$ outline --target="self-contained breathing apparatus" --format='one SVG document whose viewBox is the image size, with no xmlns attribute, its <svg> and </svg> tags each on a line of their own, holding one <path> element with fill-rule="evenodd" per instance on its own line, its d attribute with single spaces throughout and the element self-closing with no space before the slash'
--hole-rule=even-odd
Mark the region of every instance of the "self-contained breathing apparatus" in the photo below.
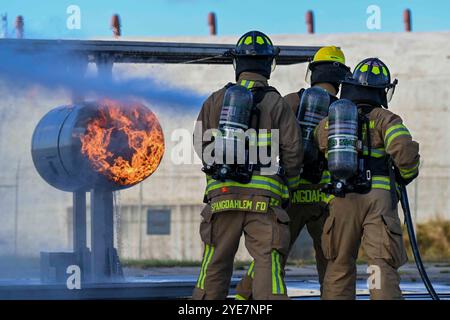
<svg viewBox="0 0 450 320">
<path fill-rule="evenodd" d="M 319 87 L 313 87 L 306 89 L 301 89 L 298 93 L 300 101 L 296 116 L 297 120 L 300 125 L 302 134 L 302 139 L 304 151 L 304 165 L 301 176 L 305 179 L 312 183 L 319 183 L 326 166 L 326 160 L 323 155 L 319 150 L 314 141 L 314 131 L 319 122 L 328 115 L 328 110 L 331 102 L 335 101 L 337 98 L 331 95 L 325 90 Z"/>
<path fill-rule="evenodd" d="M 358 112 L 357 106 L 349 100 L 345 99 L 341 99 L 331 104 L 329 109 L 328 128 L 328 169 L 331 175 L 331 182 L 326 185 L 322 190 L 323 192 L 337 196 L 344 197 L 346 193 L 354 192 L 363 194 L 368 193 L 371 189 L 372 172 L 370 168 L 371 146 L 369 126 L 369 121 L 364 112 Z"/>
<path fill-rule="evenodd" d="M 216 180 L 224 181 L 228 179 L 245 184 L 250 182 L 254 171 L 261 169 L 262 165 L 250 157 L 250 143 L 256 143 L 256 154 L 258 159 L 259 152 L 257 142 L 258 136 L 253 136 L 246 134 L 245 130 L 252 129 L 258 132 L 260 124 L 260 110 L 257 105 L 263 100 L 266 93 L 271 92 L 278 92 L 275 88 L 269 86 L 261 87 L 257 86 L 250 89 L 240 85 L 229 83 L 226 88 L 219 121 L 219 128 L 220 136 L 214 138 L 215 147 L 214 154 L 219 156 L 222 161 L 209 165 L 205 165 L 201 170 Z M 278 174 L 284 176 L 283 170 L 279 167 Z"/>
<path fill-rule="evenodd" d="M 371 175 L 389 176 L 392 204 L 392 208 L 396 207 L 399 199 L 403 210 L 411 247 L 418 270 L 428 292 L 433 300 L 439 300 L 439 296 L 434 289 L 422 261 L 416 238 L 408 200 L 406 185 L 416 177 L 406 180 L 402 178 L 392 159 L 389 155 L 379 158 L 371 158 L 370 123 L 366 116 L 373 108 L 380 107 L 388 108 L 388 103 L 392 97 L 398 82 L 396 78 L 392 83 L 388 67 L 378 58 L 363 59 L 355 68 L 352 77 L 342 82 L 342 88 L 341 97 L 347 98 L 359 104 L 358 108 L 350 100 L 342 99 L 335 102 L 330 106 L 329 115 L 328 148 L 328 165 L 332 178 L 332 182 L 323 188 L 324 192 L 342 197 L 348 192 L 368 193 L 371 188 Z"/>
<path fill-rule="evenodd" d="M 390 177 L 393 202 L 397 199 L 395 192 L 395 177 L 392 170 L 389 156 L 375 158 L 371 156 L 370 125 L 367 115 L 376 107 L 387 106 L 397 83 L 396 79 L 392 84 L 389 70 L 385 64 L 377 58 L 368 58 L 360 62 L 355 68 L 353 74 L 342 81 L 341 97 L 345 98 L 335 102 L 330 108 L 329 115 L 328 148 L 328 165 L 332 180 L 323 191 L 343 198 L 348 192 L 367 193 L 371 190 L 372 176 L 378 175 Z"/>
</svg>

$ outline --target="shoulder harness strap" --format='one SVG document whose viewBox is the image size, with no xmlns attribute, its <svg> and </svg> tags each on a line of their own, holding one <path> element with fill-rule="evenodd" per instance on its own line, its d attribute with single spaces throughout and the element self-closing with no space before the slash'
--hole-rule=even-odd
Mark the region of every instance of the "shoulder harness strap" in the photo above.
<svg viewBox="0 0 450 320">
<path fill-rule="evenodd" d="M 297 109 L 297 111 L 295 115 L 297 119 L 301 119 L 303 116 L 302 114 L 301 116 L 302 110 L 300 110 L 300 106 L 303 94 L 305 92 L 305 88 L 301 88 L 297 93 L 297 94 L 299 98 L 299 103 Z"/>
<path fill-rule="evenodd" d="M 226 89 L 227 89 L 237 84 L 230 82 L 228 83 L 223 87 Z"/>
</svg>

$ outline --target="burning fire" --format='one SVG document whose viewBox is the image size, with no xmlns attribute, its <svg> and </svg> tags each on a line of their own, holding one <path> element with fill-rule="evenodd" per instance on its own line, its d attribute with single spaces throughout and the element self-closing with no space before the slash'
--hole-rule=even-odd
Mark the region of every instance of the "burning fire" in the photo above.
<svg viewBox="0 0 450 320">
<path fill-rule="evenodd" d="M 99 104 L 99 115 L 88 122 L 85 133 L 80 137 L 82 145 L 81 151 L 90 161 L 95 170 L 120 185 L 132 185 L 144 180 L 156 170 L 161 161 L 164 151 L 164 136 L 158 120 L 154 113 L 142 104 L 136 103 L 126 103 L 110 100 L 101 100 Z"/>
</svg>

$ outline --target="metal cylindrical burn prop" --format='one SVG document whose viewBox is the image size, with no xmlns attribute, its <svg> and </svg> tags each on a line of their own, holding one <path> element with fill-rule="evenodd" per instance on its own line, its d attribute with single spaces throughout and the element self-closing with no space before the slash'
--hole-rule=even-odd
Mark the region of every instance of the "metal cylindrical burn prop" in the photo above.
<svg viewBox="0 0 450 320">
<path fill-rule="evenodd" d="M 87 102 L 79 104 L 57 107 L 46 114 L 37 125 L 32 138 L 32 156 L 35 167 L 43 179 L 55 188 L 68 192 L 83 191 L 88 191 L 92 189 L 113 191 L 128 188 L 144 180 L 156 170 L 162 158 L 164 151 L 164 139 L 162 130 L 158 120 L 153 112 L 141 103 L 106 100 L 96 102 Z"/>
</svg>

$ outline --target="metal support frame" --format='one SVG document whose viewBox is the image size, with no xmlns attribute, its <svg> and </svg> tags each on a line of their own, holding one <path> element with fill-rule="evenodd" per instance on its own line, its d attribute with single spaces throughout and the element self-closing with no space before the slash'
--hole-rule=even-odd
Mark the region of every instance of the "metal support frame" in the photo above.
<svg viewBox="0 0 450 320">
<path fill-rule="evenodd" d="M 15 183 L 13 184 L 0 184 L 0 189 L 14 189 L 15 194 L 14 199 L 14 207 L 15 205 L 14 212 L 14 255 L 17 256 L 19 252 L 18 253 L 19 223 L 19 190 L 20 166 L 21 162 L 19 159 L 17 166 L 15 178 Z"/>
<path fill-rule="evenodd" d="M 86 235 L 87 237 L 86 226 L 86 192 L 74 192 L 73 195 L 73 246 L 75 252 L 80 252 L 86 248 L 87 248 L 87 240 Z"/>
<path fill-rule="evenodd" d="M 98 76 L 102 78 L 103 79 L 112 80 L 112 71 L 114 63 L 113 57 L 108 53 L 101 53 L 97 55 L 96 61 Z"/>
<path fill-rule="evenodd" d="M 73 248 L 77 264 L 81 270 L 82 281 L 86 281 L 90 279 L 91 270 L 90 259 L 90 252 L 87 246 L 87 232 L 86 209 L 86 192 L 74 192 L 73 195 Z"/>
<path fill-rule="evenodd" d="M 114 246 L 114 216 L 113 193 L 111 190 L 92 189 L 90 193 L 90 213 L 91 221 L 90 226 L 91 238 L 89 251 L 87 240 L 87 217 L 86 192 L 82 191 L 73 192 L 73 252 L 41 252 L 41 281 L 45 283 L 59 283 L 64 282 L 67 277 L 66 272 L 66 268 L 70 265 L 76 264 L 81 270 L 81 279 L 83 284 L 112 282 L 117 280 L 121 280 L 123 274 L 116 248 Z"/>
<path fill-rule="evenodd" d="M 56 40 L 34 39 L 0 39 L 0 50 L 11 50 L 29 54 L 44 53 L 48 52 L 48 54 L 57 55 L 68 53 L 75 53 L 87 57 L 88 62 L 95 63 L 101 62 L 105 53 L 111 58 L 113 63 L 158 63 L 181 64 L 185 63 L 196 64 L 232 64 L 232 57 L 225 53 L 236 46 L 229 44 L 182 43 L 168 42 L 121 41 L 107 40 Z M 279 46 L 281 50 L 280 54 L 277 58 L 277 65 L 288 65 L 306 62 L 321 48 L 316 46 Z"/>
<path fill-rule="evenodd" d="M 114 230 L 113 207 L 113 192 L 103 190 L 93 189 L 91 192 L 91 260 L 92 280 L 95 282 L 103 282 L 122 275 L 120 264 L 114 244 Z"/>
</svg>

